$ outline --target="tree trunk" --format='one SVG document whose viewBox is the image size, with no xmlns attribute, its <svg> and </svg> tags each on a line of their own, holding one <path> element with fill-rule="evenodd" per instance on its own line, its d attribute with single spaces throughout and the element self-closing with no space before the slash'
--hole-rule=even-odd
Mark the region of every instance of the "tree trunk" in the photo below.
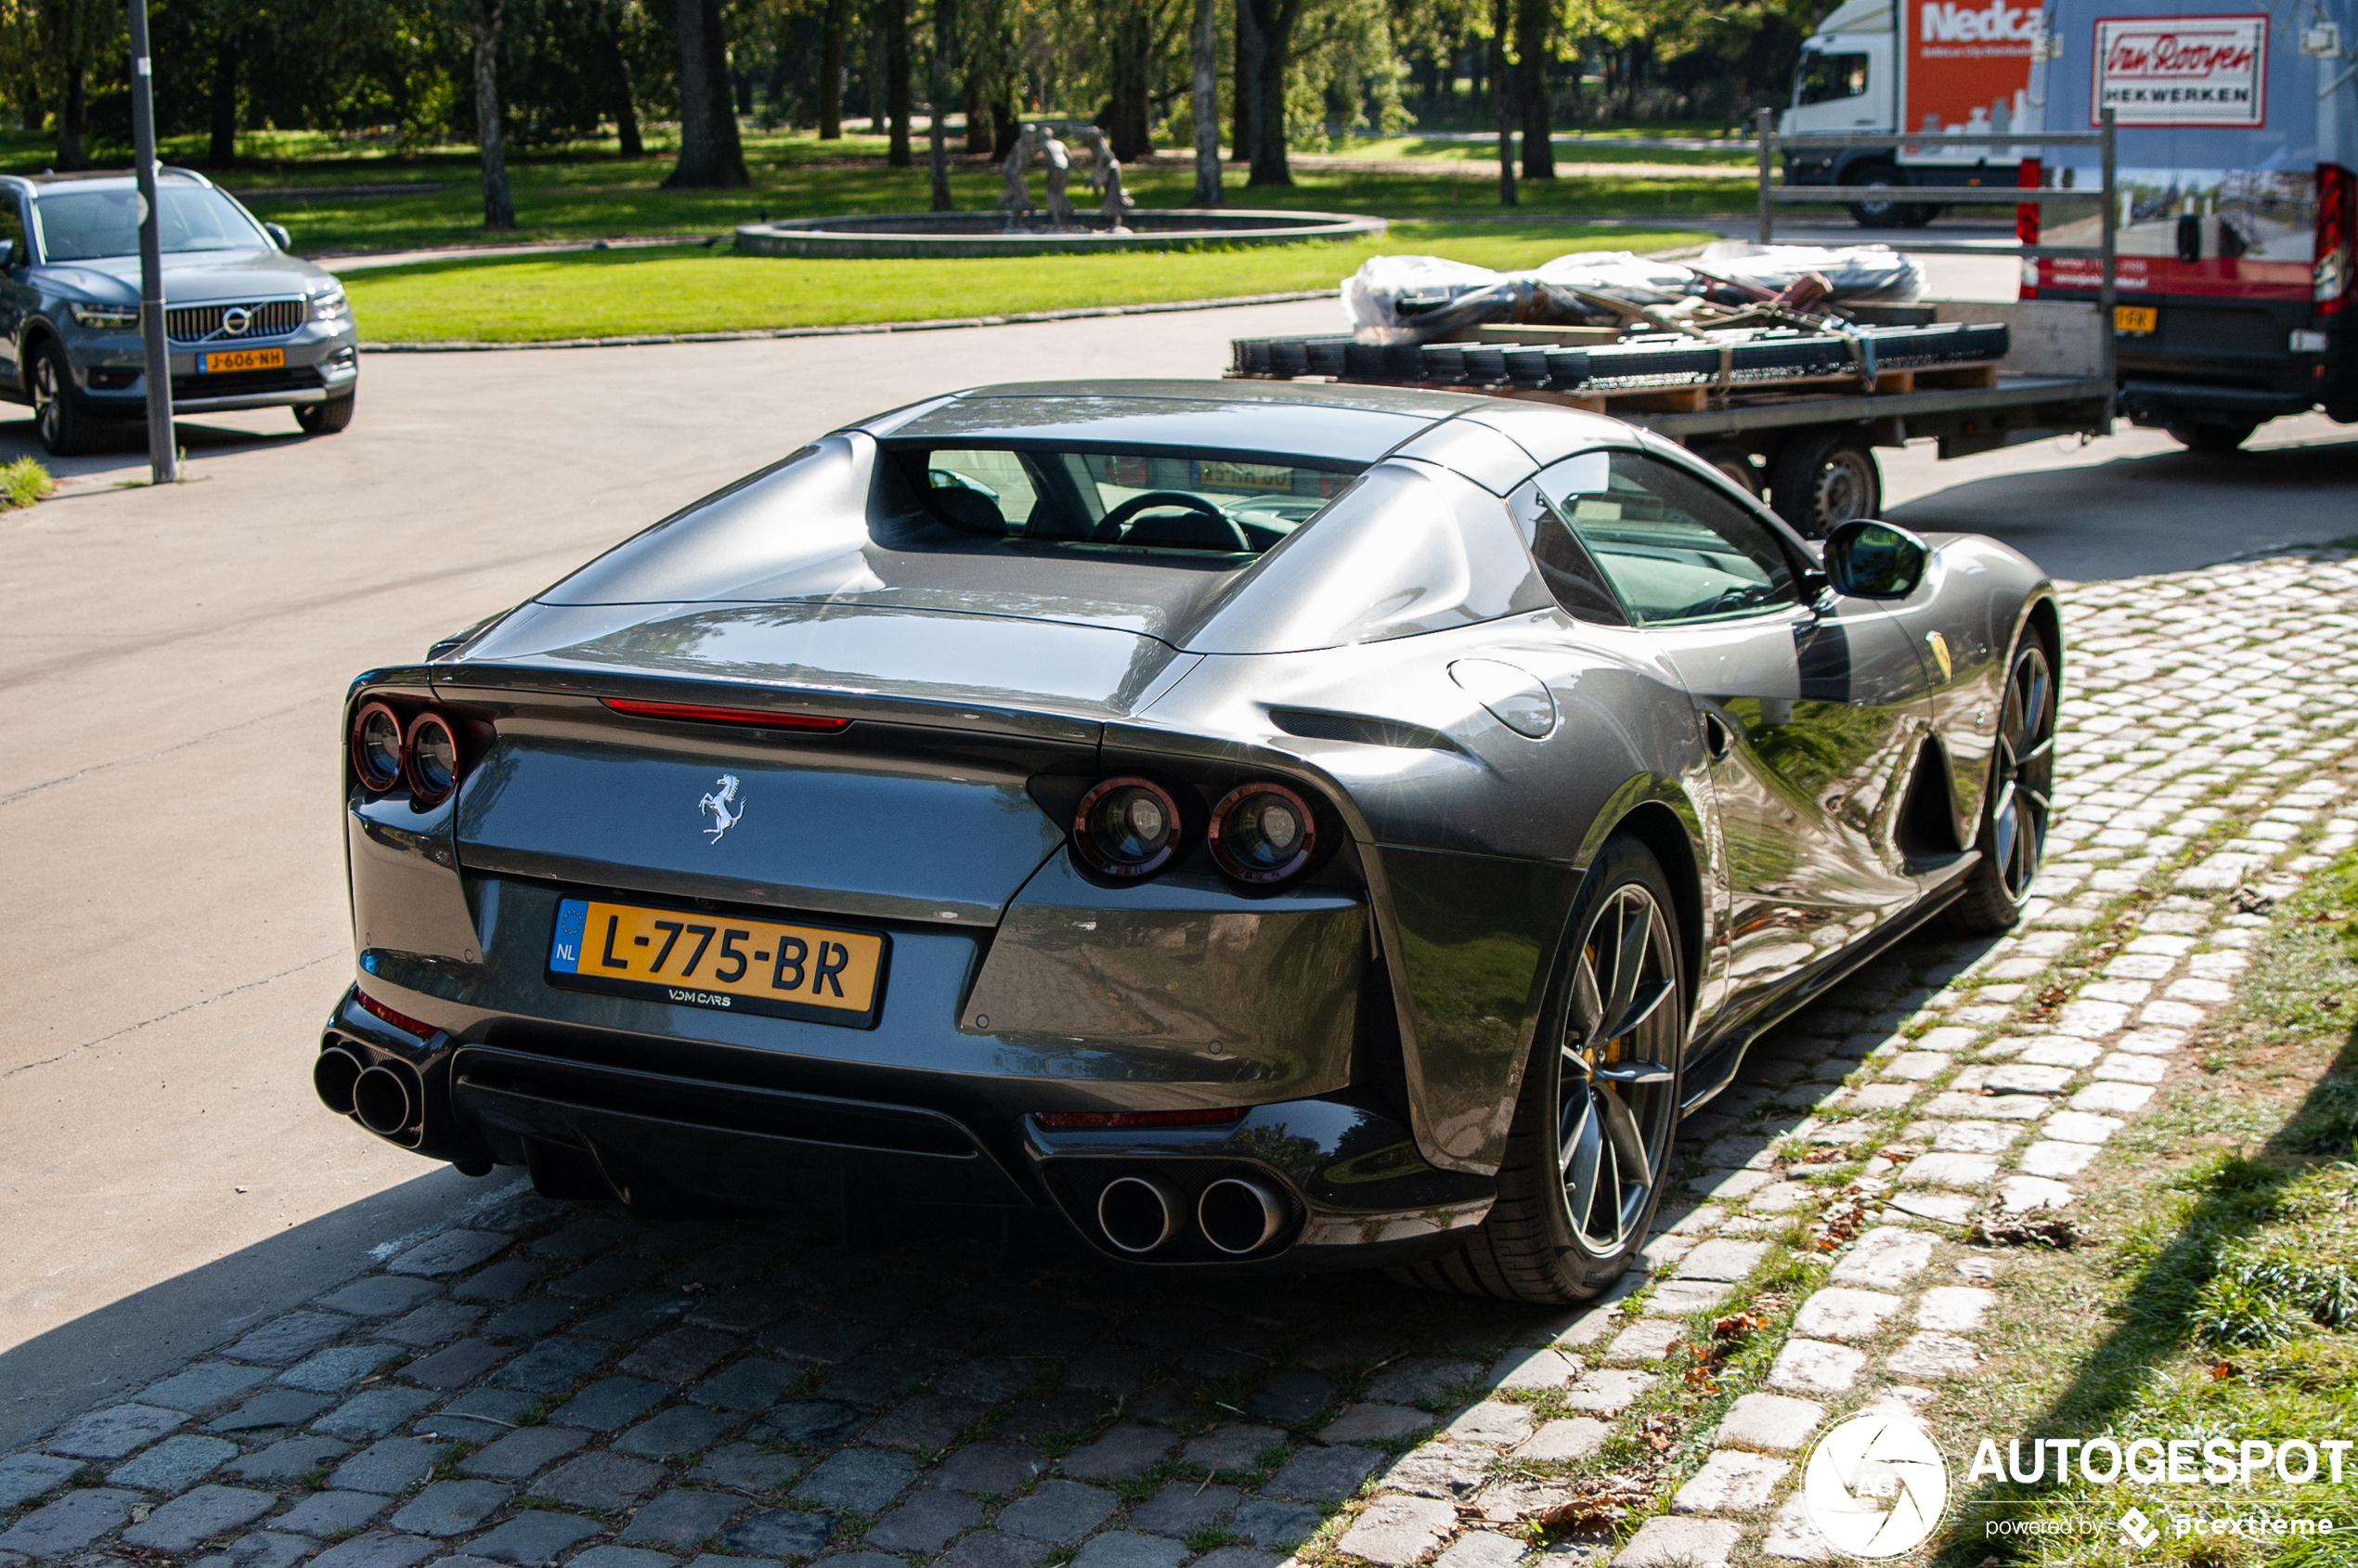
<svg viewBox="0 0 2358 1568">
<path fill-rule="evenodd" d="M 473 74 L 486 228 L 512 229 L 515 220 L 507 181 L 498 79 L 498 48 L 505 0 L 473 0 L 470 19 L 473 48 Z"/>
<path fill-rule="evenodd" d="M 818 86 L 818 136 L 821 140 L 840 139 L 844 79 L 845 6 L 848 0 L 827 0 L 823 7 L 821 58 Z"/>
<path fill-rule="evenodd" d="M 886 112 L 889 122 L 888 165 L 902 168 L 913 166 L 911 141 L 912 94 L 911 85 L 911 59 L 908 20 L 908 0 L 882 0 L 882 30 L 886 72 Z"/>
<path fill-rule="evenodd" d="M 1255 77 L 1254 144 L 1249 186 L 1292 185 L 1288 157 L 1285 93 L 1292 30 L 1299 14 L 1300 0 L 1237 0 L 1240 19 L 1250 12 L 1258 41 Z"/>
<path fill-rule="evenodd" d="M 1193 22 L 1191 116 L 1194 129 L 1196 181 L 1190 205 L 1213 208 L 1223 203 L 1217 111 L 1217 0 L 1196 0 Z"/>
<path fill-rule="evenodd" d="M 979 78 L 970 71 L 964 79 L 964 102 L 966 118 L 965 134 L 965 150 L 970 156 L 987 156 L 993 147 L 993 114 Z"/>
<path fill-rule="evenodd" d="M 954 0 L 934 0 L 933 46 L 930 52 L 928 84 L 929 110 L 929 169 L 931 211 L 949 212 L 952 206 L 948 176 L 946 116 L 952 90 L 951 57 L 953 45 L 955 26 Z"/>
<path fill-rule="evenodd" d="M 616 123 L 619 157 L 635 160 L 644 155 L 643 138 L 636 114 L 633 88 L 620 44 L 620 26 L 618 8 L 605 11 L 598 40 L 613 112 Z"/>
<path fill-rule="evenodd" d="M 1109 28 L 1111 94 L 1105 127 L 1113 155 L 1126 162 L 1142 159 L 1151 151 L 1150 111 L 1153 63 L 1153 20 L 1145 0 L 1116 0 Z"/>
<path fill-rule="evenodd" d="M 1489 47 L 1488 76 L 1495 108 L 1500 204 L 1510 206 L 1518 203 L 1513 156 L 1512 115 L 1509 91 L 1509 82 L 1506 48 L 1509 15 L 1508 0 L 1494 0 L 1492 35 Z"/>
<path fill-rule="evenodd" d="M 60 171 L 71 172 L 86 167 L 87 98 L 87 71 L 85 62 L 73 58 L 65 65 L 63 102 L 58 115 L 57 165 Z"/>
<path fill-rule="evenodd" d="M 664 183 L 668 188 L 741 187 L 749 183 L 734 113 L 719 0 L 675 0 L 675 30 L 678 41 L 681 136 L 678 162 Z"/>
<path fill-rule="evenodd" d="M 1254 143 L 1252 117 L 1258 99 L 1253 84 L 1258 56 L 1257 32 L 1253 27 L 1249 5 L 1237 0 L 1235 16 L 1232 94 L 1231 161 L 1250 164 Z"/>
<path fill-rule="evenodd" d="M 203 160 L 218 170 L 238 162 L 238 36 L 225 27 L 213 47 L 213 134 Z"/>
<path fill-rule="evenodd" d="M 1555 175 L 1551 135 L 1552 131 L 1547 66 L 1551 45 L 1552 7 L 1548 0 L 1519 0 L 1516 40 L 1522 126 L 1522 173 L 1524 179 L 1553 179 Z"/>
</svg>

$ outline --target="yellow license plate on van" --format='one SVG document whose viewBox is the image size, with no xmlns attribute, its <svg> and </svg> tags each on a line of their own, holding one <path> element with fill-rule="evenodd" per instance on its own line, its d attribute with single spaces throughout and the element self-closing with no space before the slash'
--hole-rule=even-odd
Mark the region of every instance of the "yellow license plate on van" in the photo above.
<svg viewBox="0 0 2358 1568">
<path fill-rule="evenodd" d="M 2142 305 L 2115 305 L 2115 329 L 2118 333 L 2143 335 L 2150 334 L 2157 329 L 2157 307 Z"/>
<path fill-rule="evenodd" d="M 223 373 L 284 368 L 284 348 L 243 349 L 202 353 L 196 356 L 199 374 Z"/>
<path fill-rule="evenodd" d="M 548 982 L 563 989 L 595 991 L 714 1010 L 749 1012 L 856 1027 L 870 1027 L 877 1015 L 890 940 L 882 933 L 760 921 L 729 915 L 568 898 L 560 901 L 547 967 Z"/>
</svg>

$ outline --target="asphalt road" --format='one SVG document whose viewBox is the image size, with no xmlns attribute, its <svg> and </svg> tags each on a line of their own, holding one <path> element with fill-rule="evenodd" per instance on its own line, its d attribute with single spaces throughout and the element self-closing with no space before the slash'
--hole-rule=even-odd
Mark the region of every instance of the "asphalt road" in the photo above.
<svg viewBox="0 0 2358 1568">
<path fill-rule="evenodd" d="M 965 330 L 619 349 L 369 357 L 359 420 L 343 436 L 304 438 L 279 410 L 186 426 L 188 483 L 149 490 L 138 447 L 58 464 L 68 483 L 58 500 L 0 520 L 0 852 L 8 891 L 0 924 L 0 1450 L 339 1280 L 411 1231 L 511 1185 L 506 1176 L 473 1183 L 367 1138 L 318 1108 L 306 1083 L 317 1030 L 349 966 L 336 801 L 338 705 L 346 680 L 527 595 L 609 542 L 849 417 L 959 385 L 1010 379 L 1216 374 L 1231 334 L 1327 329 L 1336 307 L 1324 303 Z M 1920 527 L 1978 527 L 2022 545 L 2061 577 L 2091 579 L 2189 567 L 2279 544 L 2351 533 L 2358 434 L 2312 418 L 2270 426 L 2250 454 L 2198 459 L 2144 431 L 2064 452 L 2039 446 L 1937 466 L 1926 450 L 1887 455 L 1892 514 Z M 0 460 L 34 449 L 21 421 L 0 424 Z"/>
</svg>

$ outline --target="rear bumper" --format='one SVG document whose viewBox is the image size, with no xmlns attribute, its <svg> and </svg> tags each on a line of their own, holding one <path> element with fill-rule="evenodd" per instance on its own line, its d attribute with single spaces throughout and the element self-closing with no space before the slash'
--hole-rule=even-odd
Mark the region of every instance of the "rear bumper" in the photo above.
<svg viewBox="0 0 2358 1568">
<path fill-rule="evenodd" d="M 2122 413 L 2140 426 L 2189 421 L 2261 421 L 2301 413 L 2321 406 L 2338 410 L 2358 402 L 2358 352 L 2354 352 L 2349 313 L 2315 317 L 2306 299 L 2123 292 L 2120 304 L 2155 308 L 2155 330 L 2147 334 L 2119 334 L 2115 340 Z M 2041 298 L 2094 299 L 2088 290 L 2042 288 Z"/>
<path fill-rule="evenodd" d="M 384 1136 L 422 1154 L 477 1167 L 496 1162 L 544 1170 L 555 1156 L 594 1171 L 630 1201 L 853 1215 L 891 1202 L 1028 1211 L 1059 1214 L 1085 1244 L 1114 1261 L 1167 1268 L 1362 1267 L 1442 1251 L 1486 1214 L 1496 1188 L 1491 1179 L 1439 1170 L 1423 1161 L 1401 1121 L 1351 1091 L 1257 1106 L 1229 1126 L 1053 1132 L 979 1095 L 958 1095 L 902 1075 L 875 1075 L 863 1094 L 784 1085 L 774 1069 L 759 1084 L 720 1076 L 729 1066 L 707 1053 L 682 1063 L 675 1043 L 534 1028 L 505 1029 L 497 1043 L 405 1034 L 361 1008 L 355 986 L 331 1016 L 321 1046 L 405 1072 L 419 1088 L 414 1123 Z M 1267 1245 L 1246 1256 L 1224 1257 L 1207 1245 L 1191 1219 L 1196 1194 L 1222 1176 L 1248 1176 L 1281 1196 L 1287 1221 Z M 1174 1194 L 1184 1220 L 1168 1245 L 1130 1257 L 1109 1245 L 1095 1219 L 1097 1195 L 1123 1174 L 1145 1175 Z"/>
</svg>

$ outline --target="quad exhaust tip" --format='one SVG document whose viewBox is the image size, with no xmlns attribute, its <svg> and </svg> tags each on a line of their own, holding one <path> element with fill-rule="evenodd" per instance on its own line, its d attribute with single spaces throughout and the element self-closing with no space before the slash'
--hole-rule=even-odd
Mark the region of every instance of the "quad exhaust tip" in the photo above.
<svg viewBox="0 0 2358 1568">
<path fill-rule="evenodd" d="M 315 1090 L 323 1105 L 335 1114 L 348 1116 L 355 1112 L 355 1084 L 365 1069 L 361 1061 L 352 1053 L 340 1047 L 330 1047 L 321 1051 L 315 1062 L 313 1076 Z"/>
<path fill-rule="evenodd" d="M 1130 1255 L 1151 1253 L 1173 1238 L 1182 1207 L 1172 1187 L 1155 1177 L 1125 1173 L 1108 1184 L 1099 1195 L 1096 1211 L 1100 1231 L 1113 1247 Z"/>
<path fill-rule="evenodd" d="M 1258 1251 L 1274 1240 L 1285 1225 L 1286 1208 L 1275 1193 L 1260 1182 L 1232 1176 L 1216 1180 L 1206 1186 L 1198 1202 L 1198 1223 L 1206 1239 L 1220 1251 L 1236 1257 Z"/>
<path fill-rule="evenodd" d="M 421 1108 L 419 1091 L 408 1074 L 381 1063 L 359 1073 L 351 1085 L 352 1112 L 364 1127 L 382 1137 L 397 1138 L 411 1125 Z"/>
</svg>

